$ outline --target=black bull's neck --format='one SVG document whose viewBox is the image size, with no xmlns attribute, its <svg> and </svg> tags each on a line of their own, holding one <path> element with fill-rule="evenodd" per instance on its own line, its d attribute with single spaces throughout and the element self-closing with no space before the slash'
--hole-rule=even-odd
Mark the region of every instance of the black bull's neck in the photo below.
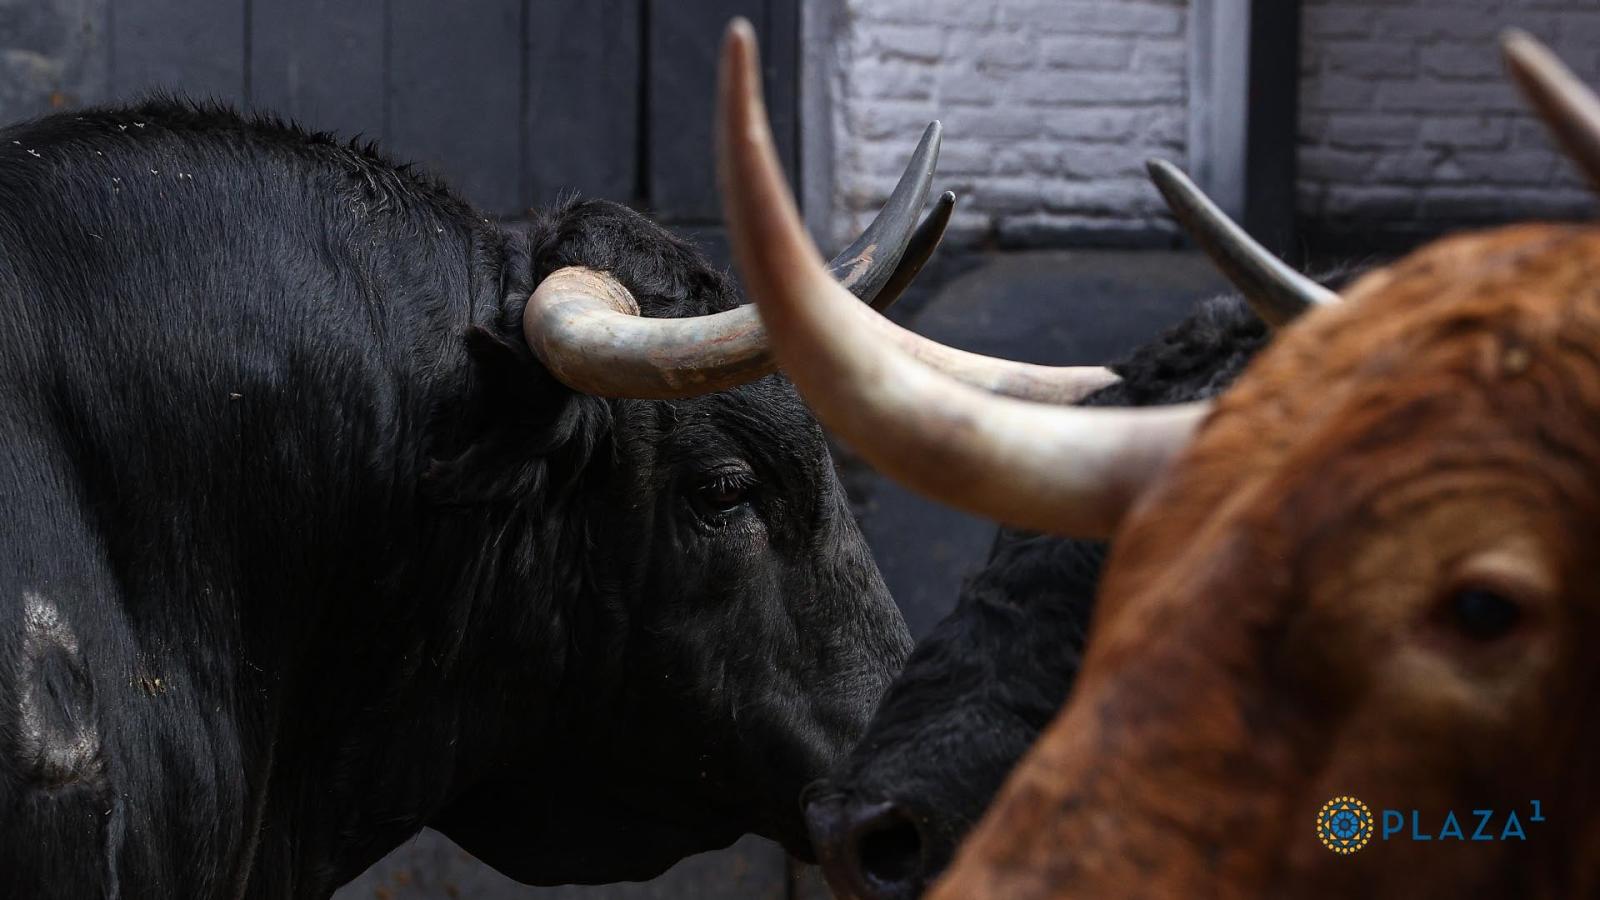
<svg viewBox="0 0 1600 900">
<path fill-rule="evenodd" d="M 472 327 L 513 338 L 502 313 L 505 297 L 527 290 L 526 238 L 483 222 L 463 206 L 361 154 L 191 107 L 154 107 L 48 119 L 5 132 L 51 162 L 0 161 L 1 213 L 0 449 L 12 512 L 0 543 L 0 642 L 21 664 L 0 672 L 5 714 L 40 722 L 39 696 L 59 697 L 62 720 L 28 727 L 53 764 L 40 768 L 0 739 L 12 776 L 0 802 L 0 834 L 36 834 L 51 854 L 0 852 L 0 886 L 22 895 L 100 896 L 113 878 L 125 895 L 306 896 L 325 894 L 404 838 L 478 777 L 526 749 L 562 715 L 571 635 L 550 558 L 561 551 L 560 510 L 543 503 L 538 492 L 561 479 L 558 447 L 544 446 L 546 469 L 505 464 L 514 445 L 554 423 L 578 431 L 605 426 L 530 365 L 520 385 L 499 385 L 468 347 Z M 526 402 L 505 425 L 488 414 L 507 399 Z M 58 854 L 89 860 L 61 881 Z M 380 178 L 351 177 L 350 166 L 370 168 Z"/>
</svg>

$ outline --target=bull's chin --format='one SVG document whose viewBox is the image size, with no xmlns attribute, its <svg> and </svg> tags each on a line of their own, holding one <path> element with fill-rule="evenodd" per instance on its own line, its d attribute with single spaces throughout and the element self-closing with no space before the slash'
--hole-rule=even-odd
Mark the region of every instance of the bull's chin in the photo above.
<svg viewBox="0 0 1600 900">
<path fill-rule="evenodd" d="M 550 787 L 502 781 L 461 797 L 429 825 L 502 874 L 528 885 L 595 884 L 653 879 L 686 857 L 730 846 L 748 831 L 778 844 L 789 854 L 806 863 L 815 863 L 815 854 L 797 811 L 793 822 L 762 821 L 737 825 L 737 814 L 696 819 L 663 818 L 624 799 L 596 794 L 557 798 Z M 547 817 L 529 811 L 558 809 Z"/>
<path fill-rule="evenodd" d="M 688 856 L 727 846 L 736 840 L 744 829 L 712 822 L 669 821 L 591 793 L 578 791 L 561 796 L 562 787 L 507 781 L 483 786 L 464 795 L 428 824 L 507 877 L 529 885 L 590 884 L 650 880 Z"/>
<path fill-rule="evenodd" d="M 681 829 L 662 823 L 628 822 L 626 826 L 602 825 L 589 821 L 562 823 L 565 827 L 520 830 L 514 822 L 487 828 L 444 821 L 434 826 L 468 852 L 505 876 L 527 885 L 600 884 L 654 879 L 688 856 L 729 846 L 741 835 L 732 830 L 716 835 L 700 832 L 688 835 Z"/>
<path fill-rule="evenodd" d="M 756 818 L 752 833 L 776 843 L 793 858 L 808 865 L 816 865 L 818 857 L 803 816 L 804 790 L 796 789 L 791 793 L 784 791 L 775 791 L 768 796 L 792 798 L 786 803 L 781 800 L 771 800 L 767 809 L 756 811 Z M 789 815 L 776 815 L 773 811 L 781 809 L 793 810 Z"/>
</svg>

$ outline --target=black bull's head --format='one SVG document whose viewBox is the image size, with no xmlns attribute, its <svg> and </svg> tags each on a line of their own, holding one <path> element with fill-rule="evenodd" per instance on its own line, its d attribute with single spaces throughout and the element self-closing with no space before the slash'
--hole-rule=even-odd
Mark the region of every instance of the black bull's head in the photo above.
<svg viewBox="0 0 1600 900">
<path fill-rule="evenodd" d="M 775 374 L 760 321 L 727 278 L 686 245 L 629 209 L 602 201 L 564 205 L 533 224 L 528 243 L 531 295 L 515 313 L 526 350 L 508 328 L 478 329 L 472 337 L 485 384 L 527 382 L 494 371 L 529 366 L 528 350 L 558 383 L 555 398 L 499 398 L 496 407 L 551 408 L 532 416 L 552 446 L 592 449 L 554 455 L 541 492 L 568 508 L 544 514 L 549 522 L 581 522 L 581 534 L 556 536 L 541 554 L 584 559 L 581 571 L 551 574 L 553 594 L 582 594 L 569 614 L 594 646 L 572 647 L 563 663 L 566 696 L 554 698 L 561 720 L 559 738 L 527 731 L 491 741 L 502 747 L 538 746 L 540 774 L 528 777 L 529 760 L 494 760 L 498 774 L 478 780 L 431 823 L 504 873 L 535 884 L 648 878 L 684 855 L 728 843 L 746 830 L 772 837 L 803 858 L 812 855 L 798 800 L 804 786 L 833 767 L 858 739 L 875 704 L 909 651 L 910 639 L 849 510 L 821 431 L 788 381 Z M 955 200 L 946 193 L 919 228 L 938 152 L 940 128 L 931 125 L 886 206 L 866 232 L 829 264 L 834 278 L 879 310 L 893 302 L 935 250 Z M 1031 384 L 1042 397 L 1073 388 L 1078 372 Z M 512 440 L 508 453 L 525 453 L 527 440 Z"/>
<path fill-rule="evenodd" d="M 573 575 L 602 595 L 586 614 L 621 621 L 621 647 L 581 650 L 602 680 L 620 679 L 577 712 L 585 741 L 553 759 L 573 777 L 488 779 L 460 799 L 434 824 L 498 869 L 531 882 L 590 881 L 648 877 L 683 855 L 728 842 L 746 829 L 775 838 L 803 858 L 812 855 L 799 804 L 802 787 L 830 770 L 859 738 L 873 707 L 910 648 L 905 631 L 848 510 L 820 429 L 787 380 L 778 377 L 756 309 L 740 305 L 730 282 L 665 233 L 621 207 L 593 204 L 570 210 L 536 230 L 530 248 L 535 286 L 520 317 L 527 346 L 549 373 L 588 402 L 604 397 L 616 444 L 602 473 L 583 475 L 605 523 L 582 537 L 609 569 Z M 879 309 L 906 285 L 936 244 L 954 198 L 947 194 L 921 229 L 911 227 L 926 200 L 939 133 L 934 125 L 875 225 L 829 266 L 833 278 Z M 1041 401 L 1069 402 L 1107 383 L 1106 370 L 1033 366 L 987 360 L 924 340 L 875 315 L 869 326 L 929 365 L 988 390 Z M 532 835 L 519 808 L 562 809 L 562 816 Z M 634 858 L 619 867 L 619 840 Z"/>
<path fill-rule="evenodd" d="M 734 283 L 683 242 L 625 206 L 592 200 L 565 204 L 536 220 L 528 236 L 529 285 L 517 326 L 474 329 L 469 339 L 485 386 L 528 384 L 533 357 L 551 377 L 532 395 L 488 397 L 490 407 L 520 409 L 533 440 L 554 447 L 534 487 L 547 504 L 533 528 L 546 534 L 534 555 L 564 620 L 542 624 L 547 635 L 583 636 L 534 666 L 560 672 L 552 719 L 491 736 L 486 743 L 504 748 L 538 748 L 536 758 L 499 759 L 431 823 L 507 875 L 532 883 L 593 882 L 648 878 L 679 859 L 754 831 L 810 856 L 798 799 L 803 787 L 834 764 L 858 738 L 875 703 L 909 651 L 909 636 L 854 520 L 821 431 L 789 383 L 774 373 L 754 310 L 741 305 Z M 939 126 L 930 126 L 882 214 L 830 264 L 837 280 L 880 309 L 894 301 L 934 251 L 954 202 L 947 193 L 919 228 L 939 148 Z M 473 490 L 474 471 L 499 469 L 491 441 L 433 473 L 437 489 L 447 496 Z M 528 436 L 507 439 L 504 456 L 524 457 Z M 528 660 L 499 665 L 501 688 Z"/>
</svg>

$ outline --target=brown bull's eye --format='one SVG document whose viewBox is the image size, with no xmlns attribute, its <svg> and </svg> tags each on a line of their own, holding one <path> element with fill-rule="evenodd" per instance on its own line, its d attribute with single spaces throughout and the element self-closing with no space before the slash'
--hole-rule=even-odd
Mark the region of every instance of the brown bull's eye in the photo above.
<svg viewBox="0 0 1600 900">
<path fill-rule="evenodd" d="M 1521 618 L 1521 608 L 1515 601 L 1496 591 L 1484 588 L 1463 588 L 1455 592 L 1448 600 L 1448 610 L 1453 625 L 1465 636 L 1478 641 L 1489 641 L 1502 637 L 1514 629 Z"/>
</svg>

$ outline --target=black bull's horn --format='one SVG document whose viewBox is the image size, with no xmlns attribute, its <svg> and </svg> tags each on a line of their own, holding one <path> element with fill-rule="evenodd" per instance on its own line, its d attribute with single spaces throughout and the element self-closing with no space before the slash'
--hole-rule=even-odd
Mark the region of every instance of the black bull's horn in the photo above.
<svg viewBox="0 0 1600 900">
<path fill-rule="evenodd" d="M 606 273 L 574 267 L 554 272 L 535 289 L 524 315 L 524 330 L 531 347 L 555 376 L 574 389 L 601 396 L 665 399 L 697 395 L 742 384 L 775 370 L 757 316 L 748 306 L 715 315 L 686 319 L 644 319 L 628 290 Z M 859 238 L 829 263 L 830 272 L 857 296 L 881 310 L 892 304 L 921 270 L 941 240 L 954 203 L 954 195 L 946 193 L 919 228 L 916 222 L 929 194 L 941 143 L 942 126 L 934 121 L 927 129 L 885 207 Z"/>
</svg>

